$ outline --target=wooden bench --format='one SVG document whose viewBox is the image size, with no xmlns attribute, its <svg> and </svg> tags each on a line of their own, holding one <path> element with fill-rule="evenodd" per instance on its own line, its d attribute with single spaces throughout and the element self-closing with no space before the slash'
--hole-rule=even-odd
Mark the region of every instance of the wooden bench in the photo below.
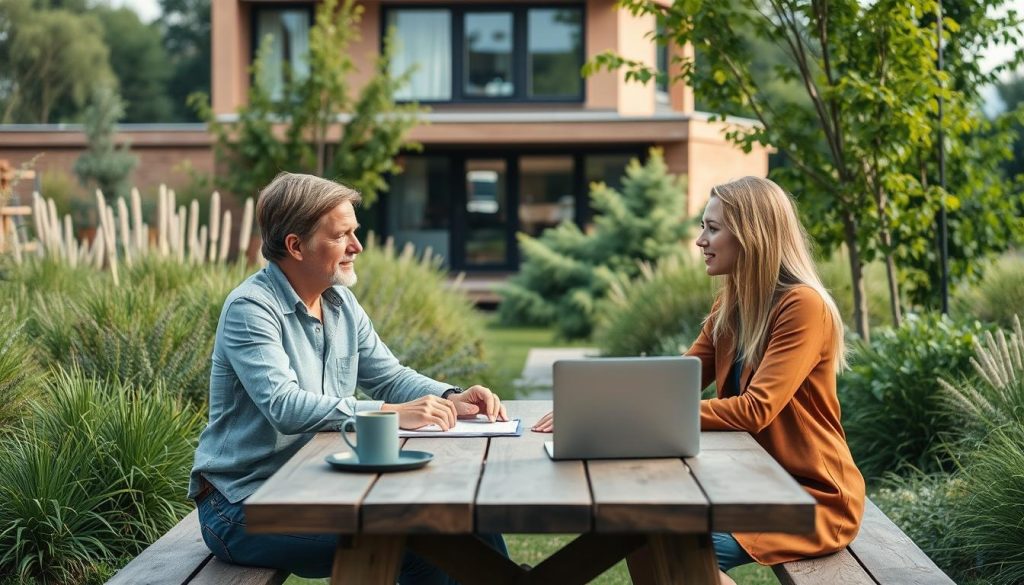
<svg viewBox="0 0 1024 585">
<path fill-rule="evenodd" d="M 872 502 L 867 499 L 863 521 L 859 534 L 847 548 L 837 553 L 822 557 L 791 562 L 773 566 L 775 573 L 783 585 L 830 585 L 834 584 L 851 585 L 956 585 L 953 581 L 905 534 Z"/>
<path fill-rule="evenodd" d="M 202 540 L 197 510 L 193 510 L 190 514 L 113 576 L 106 585 L 209 585 L 220 584 L 243 585 L 281 585 L 289 573 L 271 569 L 240 566 L 222 562 L 214 557 Z"/>
</svg>

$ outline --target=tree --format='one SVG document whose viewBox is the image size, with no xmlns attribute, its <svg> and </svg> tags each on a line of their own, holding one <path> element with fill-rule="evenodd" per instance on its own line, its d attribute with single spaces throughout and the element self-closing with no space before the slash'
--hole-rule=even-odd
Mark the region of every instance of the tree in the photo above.
<svg viewBox="0 0 1024 585">
<path fill-rule="evenodd" d="M 560 335 L 567 338 L 581 338 L 589 336 L 595 321 L 598 302 L 606 297 L 614 282 L 626 282 L 640 274 L 642 261 L 653 265 L 677 250 L 687 227 L 678 219 L 683 215 L 685 187 L 680 179 L 668 173 L 661 151 L 652 148 L 647 164 L 641 165 L 635 158 L 628 166 L 621 193 L 602 183 L 592 184 L 590 196 L 595 213 L 593 230 L 584 233 L 574 222 L 566 221 L 554 228 L 545 230 L 538 239 L 521 233 L 517 236 L 525 259 L 518 274 L 501 287 L 500 315 L 504 322 L 543 325 L 555 324 Z"/>
<path fill-rule="evenodd" d="M 314 173 L 321 176 L 336 177 L 361 192 L 366 205 L 372 205 L 379 193 L 387 190 L 386 175 L 401 172 L 393 157 L 403 148 L 416 148 L 404 140 L 408 132 L 418 121 L 419 107 L 414 104 L 397 105 L 394 99 L 395 92 L 408 82 L 409 72 L 394 79 L 388 74 L 393 42 L 391 33 L 387 36 L 383 53 L 376 63 L 373 76 L 356 98 L 347 78 L 356 69 L 349 48 L 357 38 L 362 9 L 352 0 L 326 0 L 317 8 L 315 24 L 310 33 L 308 60 L 309 75 L 286 75 L 281 97 L 275 100 L 260 82 L 253 83 L 247 104 L 238 110 L 238 123 L 219 123 L 210 108 L 207 95 L 195 95 L 190 101 L 215 134 L 217 155 L 228 163 L 228 173 L 220 179 L 224 188 L 236 193 L 254 194 L 282 170 Z M 270 46 L 266 38 L 252 67 L 252 79 L 261 80 Z M 331 153 L 327 147 L 335 131 L 341 137 Z"/>
<path fill-rule="evenodd" d="M 210 0 L 160 0 L 161 13 L 158 24 L 161 29 L 164 47 L 172 62 L 172 72 L 170 78 L 168 95 L 172 103 L 174 121 L 199 121 L 196 112 L 186 104 L 188 96 L 196 92 L 209 93 L 211 74 L 211 9 Z"/>
<path fill-rule="evenodd" d="M 659 25 L 658 42 L 695 46 L 704 58 L 699 68 L 689 59 L 679 59 L 681 74 L 673 81 L 689 83 L 718 114 L 745 107 L 761 124 L 755 128 L 732 128 L 726 136 L 747 150 L 755 143 L 775 145 L 792 165 L 772 173 L 800 197 L 801 212 L 812 236 L 827 251 L 845 243 L 849 255 L 857 332 L 868 338 L 867 306 L 862 270 L 864 263 L 880 256 L 885 260 L 894 323 L 899 324 L 901 313 L 900 281 L 927 290 L 931 280 L 920 276 L 935 267 L 934 218 L 942 203 L 958 214 L 959 228 L 969 225 L 992 234 L 981 246 L 951 252 L 989 254 L 1002 249 L 1023 230 L 1019 219 L 992 225 L 991 214 L 1011 213 L 1019 196 L 1000 178 L 998 164 L 1005 151 L 978 140 L 1006 130 L 1002 124 L 990 124 L 979 112 L 977 88 L 994 74 L 981 72 L 980 56 L 989 45 L 1012 42 L 1021 34 L 1015 13 L 998 16 L 1003 0 L 957 2 L 946 18 L 948 71 L 936 72 L 935 15 L 938 6 L 934 0 L 862 2 L 858 1 L 738 0 L 715 3 L 687 0 L 664 6 L 649 0 L 622 0 L 632 13 L 654 15 Z M 937 102 L 942 99 L 945 109 L 944 125 L 951 169 L 956 169 L 945 192 L 936 186 L 935 137 Z M 606 52 L 588 65 L 587 70 L 627 68 L 627 78 L 646 82 L 657 75 L 647 65 Z M 753 59 L 751 38 L 778 44 L 789 58 L 768 71 L 756 71 L 744 65 Z M 797 82 L 804 88 L 804 101 L 770 100 L 764 86 L 772 79 Z M 967 262 L 950 265 L 963 269 Z"/>
<path fill-rule="evenodd" d="M 86 109 L 84 126 L 89 145 L 87 150 L 75 161 L 74 170 L 83 186 L 88 187 L 91 183 L 101 190 L 107 200 L 112 202 L 117 196 L 128 196 L 129 178 L 139 160 L 130 153 L 126 142 L 118 148 L 114 143 L 114 136 L 117 122 L 124 116 L 124 108 L 119 96 L 110 87 L 100 87 L 95 90 L 91 105 Z"/>
<path fill-rule="evenodd" d="M 105 42 L 109 49 L 110 64 L 119 82 L 121 96 L 125 102 L 124 122 L 162 122 L 171 120 L 172 105 L 167 93 L 172 64 L 163 47 L 155 26 L 144 24 L 133 10 L 126 8 L 113 9 L 101 8 L 94 11 L 103 25 Z"/>
<path fill-rule="evenodd" d="M 49 123 L 56 108 L 65 103 L 72 112 L 78 112 L 88 99 L 90 89 L 96 85 L 113 83 L 113 75 L 108 63 L 108 52 L 102 38 L 102 28 L 96 18 L 90 15 L 80 15 L 64 10 L 35 10 L 27 0 L 10 0 L 0 4 L 0 63 L 5 64 L 0 69 L 0 123 Z"/>
</svg>

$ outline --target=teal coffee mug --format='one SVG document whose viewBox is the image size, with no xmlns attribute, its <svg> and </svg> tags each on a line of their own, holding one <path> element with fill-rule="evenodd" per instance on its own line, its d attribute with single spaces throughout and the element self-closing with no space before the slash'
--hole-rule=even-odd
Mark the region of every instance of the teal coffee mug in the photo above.
<svg viewBox="0 0 1024 585">
<path fill-rule="evenodd" d="M 386 465 L 398 463 L 399 459 L 399 418 L 397 412 L 373 411 L 363 411 L 345 420 L 341 427 L 342 437 L 355 454 L 361 464 L 376 465 Z M 356 444 L 352 443 L 346 431 L 350 425 L 355 426 Z"/>
</svg>

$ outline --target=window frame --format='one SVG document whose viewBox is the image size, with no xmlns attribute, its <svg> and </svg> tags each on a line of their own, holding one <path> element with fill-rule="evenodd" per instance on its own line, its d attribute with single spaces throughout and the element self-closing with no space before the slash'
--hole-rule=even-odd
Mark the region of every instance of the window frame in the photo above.
<svg viewBox="0 0 1024 585">
<path fill-rule="evenodd" d="M 528 14 L 531 9 L 577 9 L 580 15 L 581 37 L 579 56 L 581 67 L 586 61 L 587 49 L 586 28 L 587 20 L 586 3 L 562 3 L 517 5 L 491 4 L 396 3 L 381 6 L 379 46 L 382 52 L 390 11 L 429 10 L 446 9 L 451 16 L 451 75 L 452 83 L 450 100 L 395 100 L 401 103 L 415 102 L 427 105 L 464 104 L 583 104 L 586 100 L 586 80 L 581 78 L 578 95 L 559 97 L 529 97 L 528 92 L 528 61 L 529 57 L 528 38 Z M 465 13 L 511 12 L 513 25 L 512 61 L 513 65 L 512 80 L 515 88 L 512 96 L 502 97 L 474 97 L 465 95 L 463 83 L 465 72 Z"/>
</svg>

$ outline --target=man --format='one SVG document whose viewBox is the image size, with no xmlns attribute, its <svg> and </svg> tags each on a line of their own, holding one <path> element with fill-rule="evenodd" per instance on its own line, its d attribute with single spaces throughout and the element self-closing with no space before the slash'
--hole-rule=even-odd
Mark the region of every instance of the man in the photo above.
<svg viewBox="0 0 1024 585">
<path fill-rule="evenodd" d="M 354 208 L 361 196 L 354 190 L 316 176 L 281 173 L 262 191 L 257 206 L 257 220 L 263 236 L 262 252 L 270 264 L 246 280 L 227 297 L 219 320 L 212 360 L 208 424 L 200 436 L 188 494 L 197 502 L 204 541 L 216 557 L 231 563 L 279 568 L 307 577 L 329 576 L 337 537 L 333 535 L 259 535 L 246 533 L 243 501 L 319 431 L 338 430 L 345 418 L 364 410 L 396 411 L 402 428 L 416 428 L 433 423 L 448 431 L 459 415 L 486 414 L 491 421 L 508 419 L 498 397 L 482 386 L 473 386 L 464 392 L 402 366 L 377 335 L 370 320 L 347 287 L 357 282 L 353 263 L 362 250 Z M 449 583 L 446 575 L 411 553 L 405 553 L 400 583 Z M 506 552 L 501 536 L 482 537 L 499 551 Z M 354 393 L 357 384 L 374 400 L 356 400 Z"/>
</svg>

